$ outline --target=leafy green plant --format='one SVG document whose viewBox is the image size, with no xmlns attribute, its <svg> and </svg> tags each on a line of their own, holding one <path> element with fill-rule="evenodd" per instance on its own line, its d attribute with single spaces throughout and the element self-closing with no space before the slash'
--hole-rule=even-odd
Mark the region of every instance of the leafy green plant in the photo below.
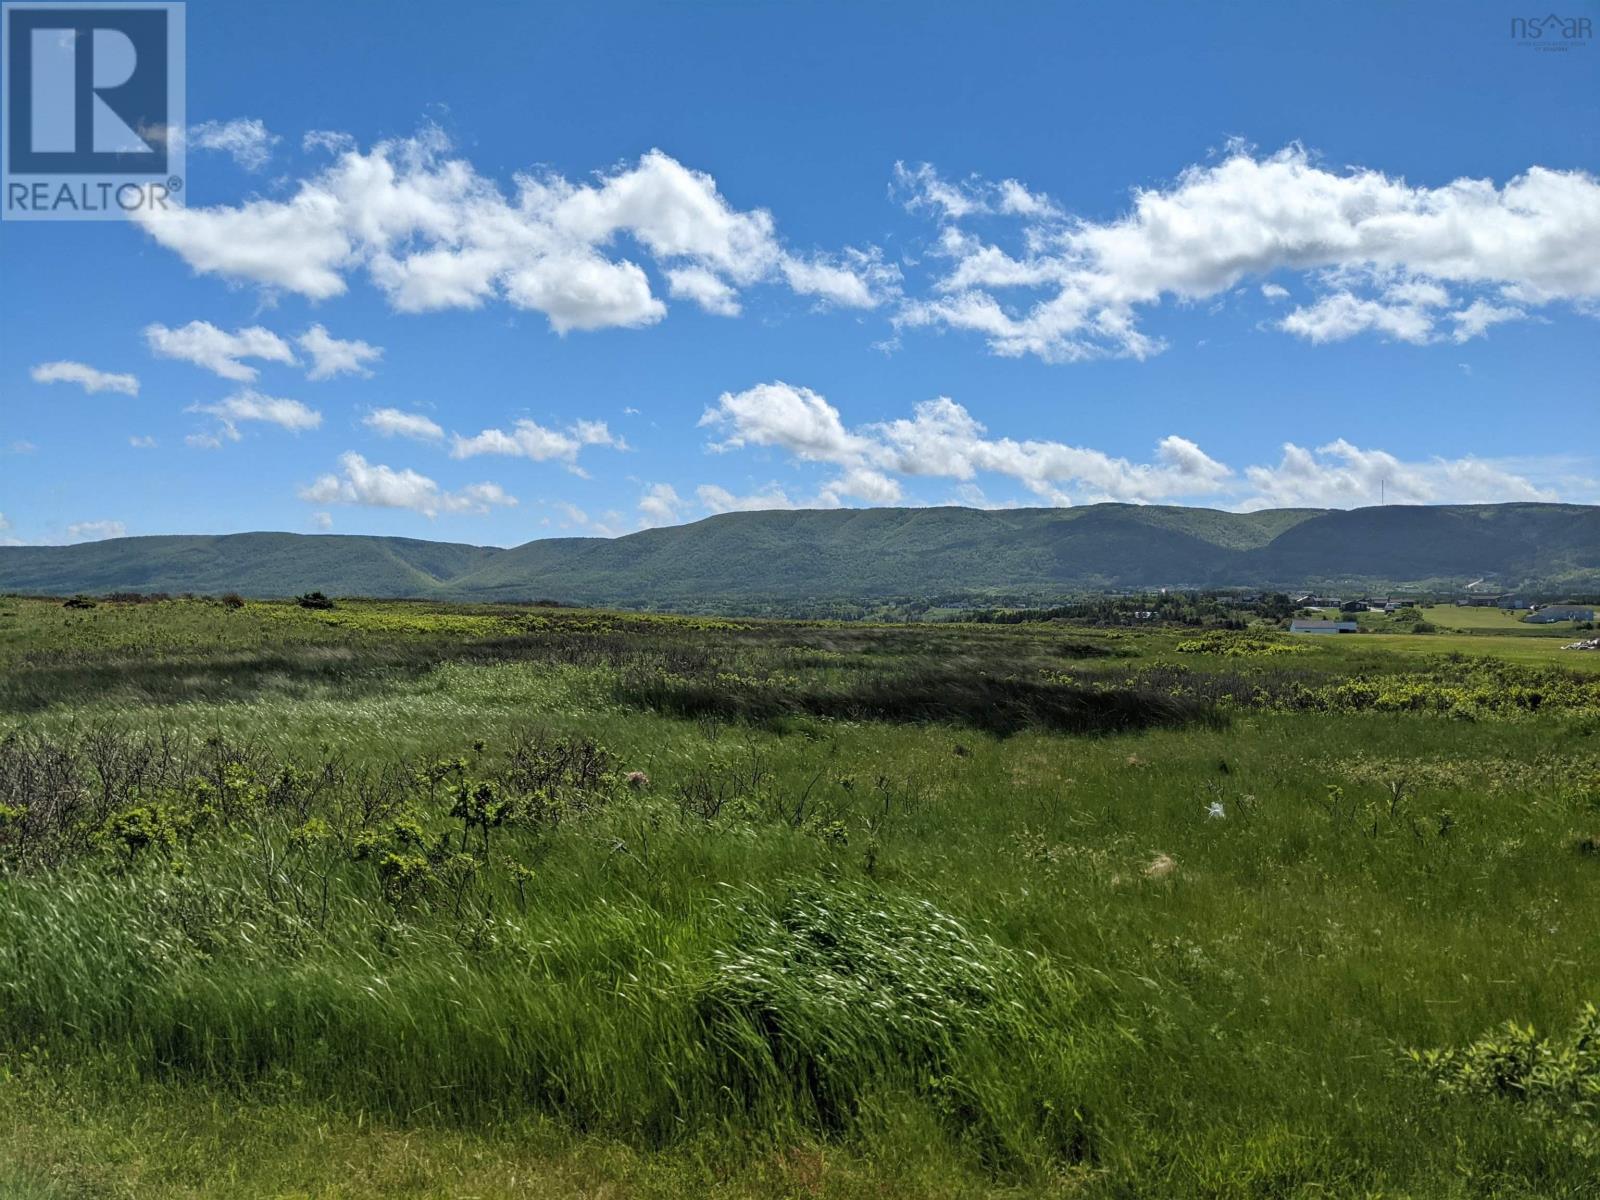
<svg viewBox="0 0 1600 1200">
<path fill-rule="evenodd" d="M 1600 1116 L 1600 1009 L 1590 1002 L 1583 1007 L 1571 1028 L 1558 1037 L 1540 1035 L 1533 1026 L 1510 1021 L 1497 1030 L 1458 1048 L 1406 1051 L 1407 1059 L 1422 1070 L 1446 1095 L 1481 1097 L 1518 1104 L 1531 1119 L 1553 1122 L 1568 1128 L 1588 1152 L 1600 1155 L 1600 1129 L 1594 1124 Z"/>
</svg>

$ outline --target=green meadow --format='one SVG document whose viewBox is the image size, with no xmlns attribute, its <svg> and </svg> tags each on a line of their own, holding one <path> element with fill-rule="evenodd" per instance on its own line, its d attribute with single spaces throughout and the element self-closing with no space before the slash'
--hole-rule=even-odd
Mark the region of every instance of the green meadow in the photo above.
<svg viewBox="0 0 1600 1200">
<path fill-rule="evenodd" d="M 1296 639 L 1272 629 L 1101 629 L 1063 623 L 902 625 L 676 617 L 531 606 L 339 601 L 332 609 L 197 599 L 64 605 L 0 596 L 0 1197 L 879 1197 L 1590 1197 L 1600 1170 L 1600 656 L 1495 625 Z"/>
</svg>

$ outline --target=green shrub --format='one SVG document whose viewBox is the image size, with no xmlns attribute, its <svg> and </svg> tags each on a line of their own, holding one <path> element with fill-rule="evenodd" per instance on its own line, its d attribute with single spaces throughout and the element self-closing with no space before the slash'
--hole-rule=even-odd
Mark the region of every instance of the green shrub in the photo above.
<svg viewBox="0 0 1600 1200">
<path fill-rule="evenodd" d="M 1518 1104 L 1530 1118 L 1568 1126 L 1586 1150 L 1600 1154 L 1600 1130 L 1595 1123 L 1600 1116 L 1600 1008 L 1587 1003 L 1569 1031 L 1559 1038 L 1538 1035 L 1534 1027 L 1509 1021 L 1497 1031 L 1456 1049 L 1407 1051 L 1408 1059 L 1423 1070 L 1447 1095 L 1484 1097 Z"/>
</svg>

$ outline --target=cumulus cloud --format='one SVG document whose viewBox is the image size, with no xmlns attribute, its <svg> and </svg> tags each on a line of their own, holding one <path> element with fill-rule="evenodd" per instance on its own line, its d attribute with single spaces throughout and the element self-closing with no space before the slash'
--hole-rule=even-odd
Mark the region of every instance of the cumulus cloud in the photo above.
<svg viewBox="0 0 1600 1200">
<path fill-rule="evenodd" d="M 663 482 L 647 486 L 637 505 L 643 523 L 647 528 L 671 524 L 681 519 L 685 503 L 672 486 Z"/>
<path fill-rule="evenodd" d="M 228 153 L 238 165 L 249 171 L 258 171 L 270 160 L 272 149 L 281 139 L 269 131 L 259 118 L 237 118 L 226 122 L 208 121 L 189 128 L 187 143 L 190 148 Z"/>
<path fill-rule="evenodd" d="M 903 494 L 899 482 L 879 471 L 865 467 L 852 467 L 836 478 L 824 483 L 819 493 L 819 502 L 826 507 L 842 507 L 852 500 L 857 500 L 869 505 L 893 504 L 901 499 Z"/>
<path fill-rule="evenodd" d="M 357 505 L 411 510 L 431 518 L 441 513 L 483 515 L 493 507 L 515 506 L 518 501 L 494 482 L 473 483 L 454 492 L 443 490 L 436 481 L 408 468 L 398 470 L 382 464 L 371 464 L 359 453 L 347 452 L 339 458 L 339 473 L 325 474 L 299 491 L 300 498 L 311 503 Z"/>
<path fill-rule="evenodd" d="M 1295 309 L 1281 320 L 1278 327 L 1315 343 L 1342 341 L 1360 333 L 1375 331 L 1404 342 L 1420 345 L 1430 339 L 1433 327 L 1433 316 L 1422 306 L 1359 298 L 1347 290 L 1320 298 L 1314 305 Z"/>
<path fill-rule="evenodd" d="M 295 433 L 320 427 L 322 414 L 296 400 L 274 397 L 245 388 L 216 403 L 190 406 L 186 411 L 214 416 L 219 421 L 216 433 L 192 435 L 187 441 L 192 446 L 214 448 L 224 440 L 239 442 L 241 435 L 237 425 L 247 422 L 271 424 Z"/>
<path fill-rule="evenodd" d="M 36 365 L 30 370 L 31 378 L 38 383 L 67 382 L 77 384 L 90 394 L 109 391 L 137 397 L 139 391 L 139 381 L 134 375 L 108 373 L 76 361 L 56 361 Z"/>
<path fill-rule="evenodd" d="M 1204 454 L 1194 443 L 1174 436 L 1161 441 L 1155 464 L 1138 464 L 1060 442 L 988 437 L 985 427 L 960 404 L 943 397 L 917 404 L 911 417 L 848 429 L 837 409 L 819 393 L 780 382 L 759 385 L 738 393 L 724 393 L 699 422 L 723 435 L 709 447 L 719 453 L 750 446 L 776 447 L 803 461 L 830 463 L 845 472 L 822 488 L 821 503 L 836 504 L 850 498 L 878 504 L 898 502 L 903 492 L 891 474 L 943 477 L 967 482 L 983 471 L 1009 476 L 1053 503 L 1065 502 L 1068 486 L 1115 499 L 1146 500 L 1217 492 L 1230 475 L 1229 469 Z"/>
<path fill-rule="evenodd" d="M 352 374 L 369 378 L 372 373 L 367 364 L 378 360 L 383 354 L 382 349 L 360 340 L 342 340 L 332 337 L 322 325 L 315 324 L 297 338 L 296 345 L 312 358 L 312 366 L 306 377 L 312 380 L 328 379 L 340 374 Z"/>
<path fill-rule="evenodd" d="M 781 448 L 802 459 L 845 464 L 859 462 L 870 447 L 869 440 L 846 431 L 837 409 L 812 390 L 778 382 L 760 384 L 739 393 L 724 392 L 715 405 L 705 411 L 698 425 L 719 430 L 727 436 L 710 447 L 721 452 L 748 446 L 772 446 Z"/>
<path fill-rule="evenodd" d="M 696 496 L 707 511 L 713 513 L 790 509 L 799 508 L 776 483 L 771 483 L 756 492 L 738 496 L 720 485 L 704 484 L 696 488 Z"/>
<path fill-rule="evenodd" d="M 435 422 L 422 414 L 407 412 L 393 408 L 380 408 L 366 415 L 362 423 L 368 428 L 385 437 L 399 436 L 421 441 L 439 442 L 444 439 L 444 430 Z"/>
<path fill-rule="evenodd" d="M 129 443 L 132 448 L 143 449 L 155 448 L 158 443 L 155 437 L 147 435 L 131 435 L 129 439 Z"/>
<path fill-rule="evenodd" d="M 1056 215 L 1025 214 L 1020 248 L 1012 250 L 968 232 L 959 222 L 999 210 L 1000 185 L 946 182 L 930 166 L 896 168 L 897 185 L 912 208 L 931 211 L 943 225 L 933 254 L 947 265 L 927 296 L 904 303 L 896 319 L 900 327 L 939 327 L 979 333 L 997 354 L 1066 362 L 1109 354 L 1141 358 L 1162 350 L 1162 342 L 1139 329 L 1143 311 L 1166 300 L 1189 302 L 1216 297 L 1248 277 L 1298 271 L 1324 295 L 1285 318 L 1278 327 L 1313 341 L 1332 341 L 1368 332 L 1416 344 L 1440 339 L 1441 318 L 1458 338 L 1478 335 L 1489 325 L 1559 301 L 1588 306 L 1600 297 L 1600 181 L 1589 173 L 1535 167 L 1503 184 L 1464 178 L 1429 189 L 1368 169 L 1329 170 L 1296 145 L 1264 157 L 1236 144 L 1216 164 L 1190 167 L 1169 186 L 1137 189 L 1129 213 L 1107 223 Z M 1265 284 L 1267 299 L 1283 299 L 1279 285 Z"/>
<path fill-rule="evenodd" d="M 1139 503 L 1206 502 L 1226 507 L 1341 506 L 1377 503 L 1380 493 L 1397 502 L 1451 502 L 1556 499 L 1556 494 L 1506 466 L 1473 457 L 1408 464 L 1381 450 L 1362 450 L 1341 439 L 1312 451 L 1288 444 L 1278 466 L 1250 466 L 1239 472 L 1183 436 L 1161 437 L 1149 461 L 1141 462 L 1061 441 L 993 436 L 964 406 L 944 396 L 918 403 L 908 417 L 850 427 L 831 403 L 814 391 L 777 382 L 722 395 L 700 420 L 719 437 L 707 447 L 720 454 L 746 447 L 774 448 L 789 454 L 797 464 L 829 464 L 840 473 L 821 483 L 813 505 L 828 507 L 849 503 L 890 504 L 902 501 L 906 477 L 954 480 L 960 494 L 982 498 L 981 476 L 1009 479 L 1051 506 L 1104 501 Z M 763 495 L 773 503 L 744 505 L 722 488 L 700 489 L 701 502 L 714 512 L 739 507 L 793 507 L 789 495 L 773 484 Z"/>
<path fill-rule="evenodd" d="M 67 533 L 69 540 L 76 542 L 104 540 L 126 536 L 126 524 L 118 520 L 93 520 L 68 524 Z"/>
<path fill-rule="evenodd" d="M 299 182 L 287 199 L 258 199 L 236 206 L 188 207 L 141 214 L 145 230 L 196 270 L 322 300 L 346 291 L 348 275 L 363 270 L 397 311 L 411 312 L 478 307 L 493 299 L 543 314 L 556 332 L 651 325 L 667 312 L 643 269 L 618 246 L 624 238 L 667 273 L 671 292 L 717 312 L 733 312 L 738 289 L 787 278 L 788 253 L 778 241 L 772 216 L 763 209 L 739 210 L 722 195 L 714 179 L 656 150 L 583 184 L 549 171 L 518 173 L 510 193 L 453 152 L 443 132 L 429 127 L 414 137 L 380 142 L 364 153 L 349 141 L 321 133 L 314 144 L 336 156 L 328 166 Z M 860 304 L 881 293 L 882 267 L 869 251 L 828 262 L 809 260 L 792 285 L 841 303 Z"/>
<path fill-rule="evenodd" d="M 715 272 L 704 267 L 693 266 L 673 269 L 667 272 L 670 294 L 675 298 L 691 300 L 706 311 L 715 315 L 733 317 L 742 311 L 735 288 Z"/>
<path fill-rule="evenodd" d="M 1407 463 L 1384 451 L 1358 448 L 1342 438 L 1312 450 L 1287 442 L 1277 467 L 1251 466 L 1244 473 L 1254 493 L 1239 506 L 1246 509 L 1274 507 L 1347 507 L 1377 503 L 1380 497 L 1394 503 L 1433 503 L 1511 501 L 1554 501 L 1558 496 L 1503 468 L 1475 457 Z"/>
<path fill-rule="evenodd" d="M 517 420 L 509 433 L 498 428 L 488 428 L 471 437 L 456 434 L 453 439 L 451 457 L 461 459 L 484 455 L 497 455 L 527 458 L 535 462 L 560 461 L 576 473 L 583 474 L 576 461 L 585 447 L 604 446 L 620 450 L 627 450 L 626 441 L 610 432 L 605 422 L 582 420 L 576 422 L 563 431 L 547 428 L 530 419 Z"/>
<path fill-rule="evenodd" d="M 1158 444 L 1154 463 L 1137 463 L 1096 450 L 1048 440 L 987 437 L 987 430 L 961 405 L 943 397 L 917 404 L 910 419 L 900 419 L 873 427 L 881 443 L 885 463 L 897 472 L 970 480 L 982 471 L 1010 477 L 1051 503 L 1071 503 L 1074 496 L 1144 502 L 1221 492 L 1232 472 L 1185 438 L 1169 436 Z"/>
<path fill-rule="evenodd" d="M 161 324 L 151 324 L 143 330 L 149 348 L 157 356 L 190 362 L 229 380 L 251 382 L 257 378 L 258 369 L 240 360 L 250 358 L 293 365 L 297 361 L 289 344 L 273 332 L 259 326 L 244 328 L 230 333 L 204 321 L 197 320 L 174 330 Z"/>
</svg>

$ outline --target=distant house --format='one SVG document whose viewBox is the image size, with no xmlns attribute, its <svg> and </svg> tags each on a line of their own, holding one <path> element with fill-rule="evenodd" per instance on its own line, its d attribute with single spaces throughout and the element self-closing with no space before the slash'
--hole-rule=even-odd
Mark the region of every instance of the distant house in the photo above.
<svg viewBox="0 0 1600 1200">
<path fill-rule="evenodd" d="M 1593 622 L 1594 618 L 1594 609 L 1560 605 L 1548 605 L 1537 610 L 1525 619 L 1528 623 L 1554 623 L 1566 621 Z"/>
<path fill-rule="evenodd" d="M 1354 633 L 1358 632 L 1358 624 L 1354 621 L 1304 620 L 1292 620 L 1290 628 L 1291 633 L 1331 634 Z"/>
</svg>

